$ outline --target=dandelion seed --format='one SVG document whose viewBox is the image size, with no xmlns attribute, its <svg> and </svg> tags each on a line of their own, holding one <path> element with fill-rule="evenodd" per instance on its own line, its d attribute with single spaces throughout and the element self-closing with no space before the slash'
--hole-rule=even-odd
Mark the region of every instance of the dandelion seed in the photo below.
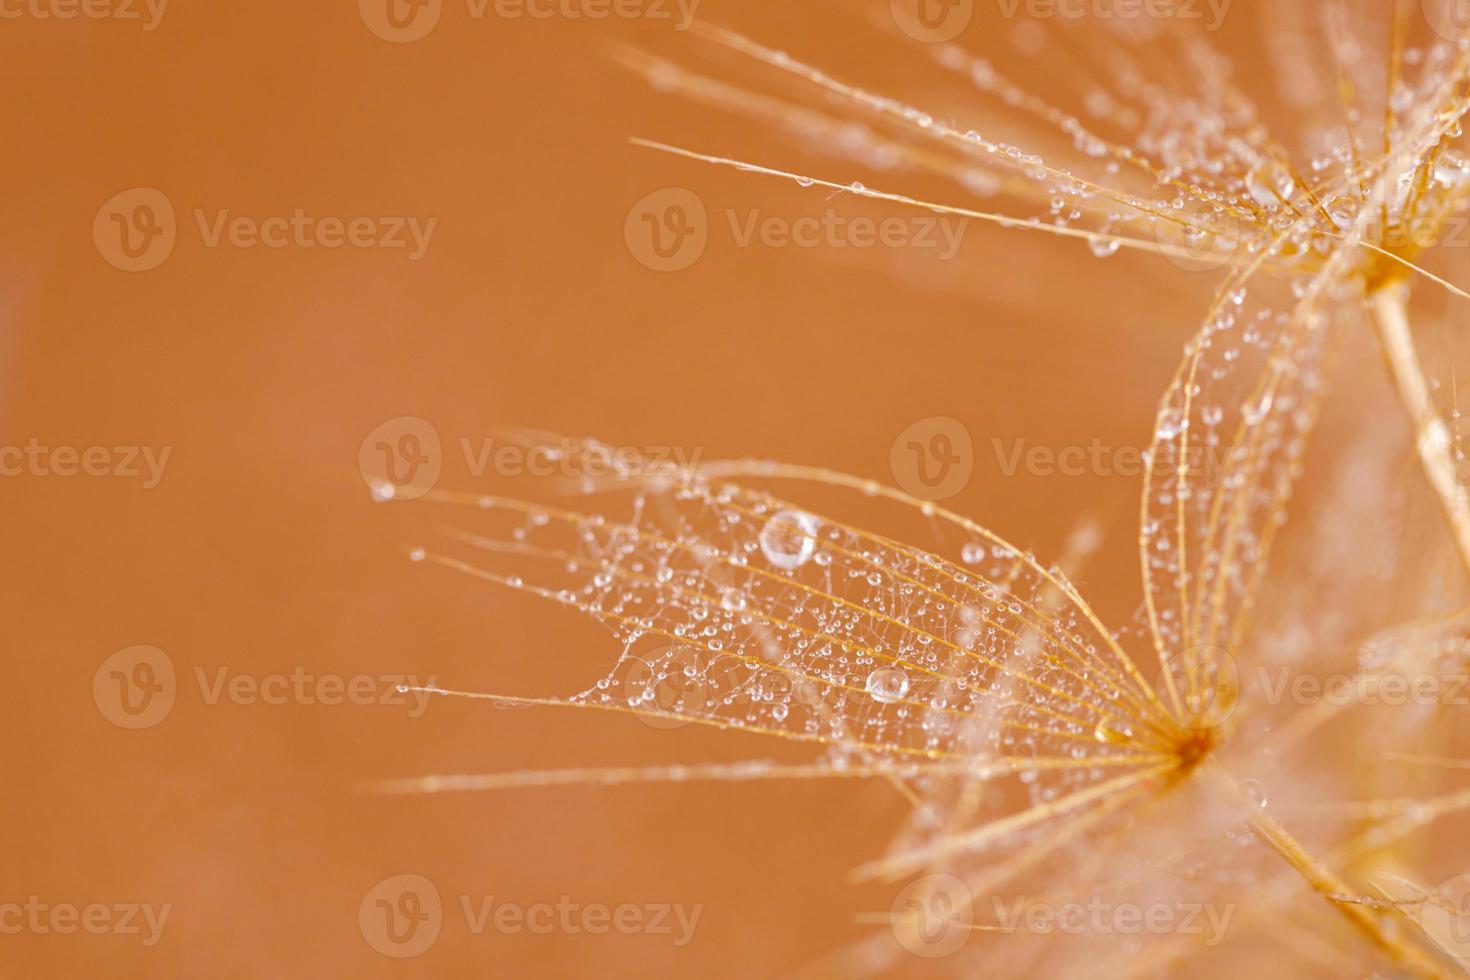
<svg viewBox="0 0 1470 980">
<path fill-rule="evenodd" d="M 1334 79 L 1303 132 L 1273 138 L 1225 63 L 1200 41 L 1165 32 L 1149 43 L 1108 35 L 1090 51 L 1106 78 L 1088 78 L 1074 113 L 1024 91 L 991 62 L 946 48 L 936 63 L 1006 109 L 1006 125 L 972 129 L 867 90 L 729 31 L 701 25 L 699 34 L 796 84 L 821 111 L 690 75 L 659 75 L 679 93 L 780 125 L 808 140 L 817 132 L 848 160 L 923 168 L 1006 210 L 982 211 L 661 144 L 640 144 L 750 174 L 1059 238 L 1082 238 L 1099 257 L 1129 248 L 1220 275 L 1213 297 L 1160 400 L 1145 464 L 1139 539 L 1146 639 L 1162 670 L 1153 684 L 1128 636 L 1109 630 L 1068 579 L 963 516 L 865 480 L 810 467 L 730 461 L 703 464 L 677 482 L 639 479 L 637 469 L 584 489 L 623 501 L 621 521 L 497 500 L 495 511 L 540 516 L 480 549 L 579 570 L 577 581 L 529 584 L 459 559 L 431 556 L 445 566 L 571 605 L 606 625 L 624 646 L 618 669 L 575 697 L 534 703 L 631 712 L 650 720 L 732 729 L 819 747 L 822 763 L 783 770 L 794 778 L 883 776 L 906 788 L 925 807 L 888 854 L 857 869 L 859 876 L 895 878 L 938 866 L 980 866 L 972 880 L 994 886 L 1089 850 L 1075 845 L 1123 832 L 1125 816 L 1188 785 L 1237 802 L 1252 831 L 1235 837 L 1240 851 L 1260 843 L 1384 956 L 1418 976 L 1440 976 L 1437 962 L 1379 910 L 1346 899 L 1353 891 L 1276 819 L 1259 781 L 1235 783 L 1219 757 L 1251 719 L 1236 718 L 1238 683 L 1217 683 L 1238 657 L 1257 656 L 1255 620 L 1267 566 L 1326 390 L 1325 353 L 1345 327 L 1372 326 L 1382 337 L 1394 379 L 1417 433 L 1442 431 L 1405 314 L 1409 281 L 1427 281 L 1462 299 L 1470 294 L 1421 265 L 1415 224 L 1442 228 L 1470 174 L 1457 140 L 1470 86 L 1470 49 L 1435 42 L 1415 51 L 1406 42 L 1408 4 L 1393 4 L 1387 43 L 1353 36 L 1349 5 L 1272 5 L 1320 43 Z M 901 504 L 964 537 L 960 564 L 797 504 L 753 481 L 815 483 Z M 628 671 L 651 662 L 693 689 L 650 699 Z M 992 141 L 1018 127 L 1012 115 L 1052 132 L 1043 153 Z M 1470 503 L 1441 505 L 1470 568 Z M 1430 478 L 1446 478 L 1447 446 L 1419 443 Z M 1193 72 L 1186 84 L 1147 77 L 1150 67 L 1176 60 Z M 1370 819 L 1447 811 L 1365 807 Z M 1371 826 L 1357 846 L 1379 846 L 1392 828 Z M 1049 34 L 1035 23 L 1026 43 L 1042 51 Z M 628 54 L 628 63 L 652 76 L 655 60 Z M 1386 45 L 1388 69 L 1365 59 Z M 1217 472 L 1199 461 L 1202 447 L 1216 455 Z M 743 771 L 714 769 L 714 778 L 750 778 Z M 1285 147 L 1306 148 L 1302 168 Z"/>
</svg>

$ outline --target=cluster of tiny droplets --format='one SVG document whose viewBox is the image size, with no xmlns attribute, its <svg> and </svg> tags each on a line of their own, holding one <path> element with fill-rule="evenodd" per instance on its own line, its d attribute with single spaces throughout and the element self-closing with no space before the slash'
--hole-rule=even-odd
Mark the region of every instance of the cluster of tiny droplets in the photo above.
<svg viewBox="0 0 1470 980">
<path fill-rule="evenodd" d="M 1460 134 L 1457 121 L 1436 116 L 1462 111 L 1450 81 L 1460 69 L 1461 48 L 1443 41 L 1405 48 L 1394 90 L 1378 103 L 1363 100 L 1330 113 L 1308 113 L 1290 148 L 1274 140 L 1230 66 L 1199 37 L 1149 38 L 1148 52 L 1120 37 L 1098 46 L 1107 81 L 1077 93 L 1075 111 L 1061 109 L 1004 76 L 993 62 L 953 43 L 932 48 L 938 66 L 962 78 L 989 102 L 1041 120 L 1065 139 L 1065 149 L 1036 150 L 1007 143 L 963 122 L 947 120 L 897 98 L 864 89 L 739 35 L 713 31 L 723 43 L 809 83 L 861 112 L 860 121 L 840 120 L 791 104 L 774 117 L 809 144 L 887 172 L 911 165 L 944 172 L 973 194 L 1044 204 L 1043 211 L 1000 221 L 1080 230 L 1097 257 L 1114 256 L 1125 241 L 1157 244 L 1170 254 L 1218 256 L 1237 264 L 1264 253 L 1278 270 L 1306 274 L 1341 245 L 1370 199 L 1370 188 L 1384 166 L 1397 174 L 1391 194 L 1374 202 L 1376 226 L 1365 236 L 1376 243 L 1396 230 L 1432 231 L 1437 209 L 1470 179 L 1470 160 L 1451 144 Z M 1352 42 L 1335 34 L 1336 55 L 1358 94 L 1388 89 L 1380 67 Z M 908 149 L 915 138 L 939 143 L 959 156 L 955 162 L 911 161 Z M 1150 64 L 1162 42 L 1189 86 L 1161 84 Z M 1386 144 L 1409 152 L 1406 160 L 1383 161 L 1378 148 Z M 666 85 L 678 89 L 680 75 L 661 62 Z M 746 108 L 739 98 L 723 92 L 713 99 Z M 870 193 L 861 181 L 847 185 L 856 194 Z"/>
<path fill-rule="evenodd" d="M 554 585 L 512 580 L 511 585 L 543 592 L 609 626 L 624 650 L 607 676 L 571 700 L 674 722 L 702 721 L 800 740 L 818 746 L 831 766 L 874 765 L 924 786 L 999 765 L 1037 802 L 1051 801 L 1068 789 L 1118 775 L 1141 751 L 1132 736 L 1159 718 L 1141 680 L 1124 665 L 1116 648 L 1080 611 L 1064 575 L 995 540 L 971 540 L 951 561 L 810 512 L 769 493 L 688 471 L 658 476 L 632 475 L 599 502 L 621 497 L 626 521 L 532 509 L 510 535 L 522 551 L 557 557 L 564 580 Z"/>
</svg>

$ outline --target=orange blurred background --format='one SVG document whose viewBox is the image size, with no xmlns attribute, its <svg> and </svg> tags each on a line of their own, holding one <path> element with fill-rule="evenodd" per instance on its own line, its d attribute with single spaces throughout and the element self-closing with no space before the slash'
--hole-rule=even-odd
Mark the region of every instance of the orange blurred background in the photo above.
<svg viewBox="0 0 1470 980">
<path fill-rule="evenodd" d="M 171 905 L 156 945 L 131 935 L 0 935 L 0 976 L 762 976 L 797 971 L 872 930 L 853 916 L 887 910 L 893 889 L 846 885 L 847 869 L 880 851 L 905 806 L 890 786 L 837 783 L 689 784 L 417 796 L 364 793 L 364 781 L 421 774 L 767 758 L 771 750 L 738 734 L 654 728 L 600 712 L 503 710 L 441 698 L 416 718 L 400 705 L 210 702 L 196 677 L 290 675 L 436 678 L 445 687 L 536 696 L 581 691 L 617 659 L 618 645 L 575 613 L 404 558 L 444 516 L 375 505 L 358 475 L 359 448 L 378 425 L 407 415 L 428 420 L 442 440 L 442 489 L 479 490 L 459 448 L 511 423 L 601 438 L 616 445 L 685 447 L 707 458 L 758 456 L 815 464 L 889 481 L 892 444 L 909 425 L 936 415 L 962 420 L 975 442 L 974 474 L 949 504 L 1046 557 L 1056 555 L 1080 518 L 1098 519 L 1108 537 L 1079 578 L 1107 622 L 1128 623 L 1138 602 L 1135 478 L 1005 475 L 992 444 L 1146 446 L 1156 404 L 1212 283 L 1123 253 L 1101 263 L 1084 246 L 971 224 L 953 261 L 900 250 L 739 246 L 723 226 L 727 209 L 794 219 L 834 209 L 881 219 L 900 209 L 661 155 L 626 142 L 632 135 L 878 186 L 860 166 L 654 88 L 607 56 L 611 40 L 695 62 L 708 46 L 666 22 L 475 17 L 454 1 L 422 40 L 393 44 L 372 32 L 355 3 L 173 4 L 150 31 L 138 21 L 17 17 L 0 24 L 7 219 L 0 229 L 5 336 L 0 444 L 168 450 L 162 477 L 21 475 L 0 480 L 10 683 L 4 688 L 7 857 L 0 902 Z M 703 1 L 697 13 L 901 97 L 961 115 L 970 96 L 852 8 Z M 693 938 L 469 930 L 459 897 L 505 902 L 702 905 Z M 209 245 L 196 217 L 291 215 L 435 220 L 427 250 Z M 380 956 L 359 929 L 359 905 L 380 880 L 403 873 L 428 877 L 445 902 L 445 926 L 432 948 L 411 960 Z M 643 266 L 624 240 L 630 207 L 669 186 L 692 190 L 713 217 L 707 249 L 687 270 L 660 273 Z M 119 270 L 92 232 L 105 202 L 132 187 L 156 190 L 177 214 L 174 250 L 148 271 Z M 104 660 L 140 644 L 163 650 L 176 673 L 176 697 L 165 718 L 134 731 L 114 723 L 93 685 Z M 749 80 L 759 73 L 726 57 L 713 71 Z M 859 506 L 808 494 L 813 506 Z"/>
</svg>

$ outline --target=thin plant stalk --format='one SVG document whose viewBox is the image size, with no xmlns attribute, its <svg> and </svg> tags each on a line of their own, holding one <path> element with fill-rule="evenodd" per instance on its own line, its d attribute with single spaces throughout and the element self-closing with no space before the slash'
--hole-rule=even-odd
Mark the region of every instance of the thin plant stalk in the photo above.
<svg viewBox="0 0 1470 980">
<path fill-rule="evenodd" d="M 1425 474 L 1438 495 L 1455 540 L 1459 556 L 1466 571 L 1470 575 L 1470 494 L 1460 483 L 1455 470 L 1454 443 L 1448 426 L 1434 404 L 1426 377 L 1415 347 L 1407 313 L 1409 286 L 1403 279 L 1395 278 L 1374 290 L 1368 297 L 1378 337 L 1401 400 L 1413 426 L 1416 445 Z"/>
<path fill-rule="evenodd" d="M 1254 832 L 1308 883 L 1310 887 L 1336 908 L 1379 949 L 1417 977 L 1438 978 L 1447 976 L 1442 966 L 1418 947 L 1390 933 L 1378 914 L 1360 904 L 1342 901 L 1341 897 L 1351 893 L 1350 887 L 1314 856 L 1274 817 L 1249 801 L 1234 779 L 1221 768 L 1213 770 L 1217 782 L 1236 803 L 1249 811 L 1248 821 Z"/>
</svg>

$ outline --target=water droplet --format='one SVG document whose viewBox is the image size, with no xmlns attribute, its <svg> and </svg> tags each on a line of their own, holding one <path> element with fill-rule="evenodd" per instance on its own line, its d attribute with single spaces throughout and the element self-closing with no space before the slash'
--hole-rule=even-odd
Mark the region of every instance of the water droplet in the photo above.
<svg viewBox="0 0 1470 980">
<path fill-rule="evenodd" d="M 393 500 L 396 494 L 396 486 L 390 482 L 385 480 L 378 479 L 372 481 L 370 485 L 370 491 L 372 496 L 375 501 L 382 502 Z"/>
<path fill-rule="evenodd" d="M 1271 391 L 1266 391 L 1255 401 L 1242 407 L 1244 421 L 1248 425 L 1255 425 L 1261 422 L 1270 411 L 1274 400 Z"/>
<path fill-rule="evenodd" d="M 1118 240 L 1099 237 L 1089 239 L 1089 248 L 1096 257 L 1103 258 L 1111 256 L 1119 251 L 1121 244 Z"/>
<path fill-rule="evenodd" d="M 1285 202 L 1290 202 L 1297 191 L 1296 184 L 1288 170 L 1279 162 L 1272 160 L 1266 160 L 1252 169 L 1246 179 L 1246 190 L 1263 209 L 1272 210 L 1283 207 Z"/>
<path fill-rule="evenodd" d="M 1343 196 L 1335 199 L 1328 207 L 1328 216 L 1336 227 L 1344 231 L 1350 229 L 1356 214 L 1356 203 L 1347 197 Z"/>
<path fill-rule="evenodd" d="M 1254 779 L 1245 779 L 1241 785 L 1249 801 L 1257 807 L 1262 809 L 1266 808 L 1268 801 L 1266 788 L 1261 781 Z"/>
<path fill-rule="evenodd" d="M 409 555 L 410 560 L 416 562 L 423 561 L 426 556 L 426 552 L 422 547 L 417 547 L 410 550 Z"/>
<path fill-rule="evenodd" d="M 865 687 L 868 694 L 881 703 L 890 704 L 900 700 L 908 693 L 909 681 L 905 672 L 897 668 L 880 668 L 869 674 Z"/>
<path fill-rule="evenodd" d="M 1095 740 L 1102 743 L 1119 744 L 1127 742 L 1133 735 L 1132 731 L 1126 727 L 1114 728 L 1105 721 L 1100 721 L 1095 728 L 1093 734 Z"/>
<path fill-rule="evenodd" d="M 799 511 L 787 509 L 778 512 L 767 521 L 759 535 L 759 545 L 769 563 L 778 568 L 788 570 L 795 569 L 806 563 L 814 555 L 819 522 L 812 515 Z"/>
<path fill-rule="evenodd" d="M 745 596 L 741 593 L 732 589 L 724 592 L 720 599 L 721 606 L 724 610 L 732 612 L 737 612 L 746 608 L 747 602 Z"/>
<path fill-rule="evenodd" d="M 1170 440 L 1179 436 L 1188 426 L 1188 421 L 1181 409 L 1175 408 L 1163 409 L 1158 417 L 1156 433 L 1158 438 L 1162 440 Z"/>
</svg>

